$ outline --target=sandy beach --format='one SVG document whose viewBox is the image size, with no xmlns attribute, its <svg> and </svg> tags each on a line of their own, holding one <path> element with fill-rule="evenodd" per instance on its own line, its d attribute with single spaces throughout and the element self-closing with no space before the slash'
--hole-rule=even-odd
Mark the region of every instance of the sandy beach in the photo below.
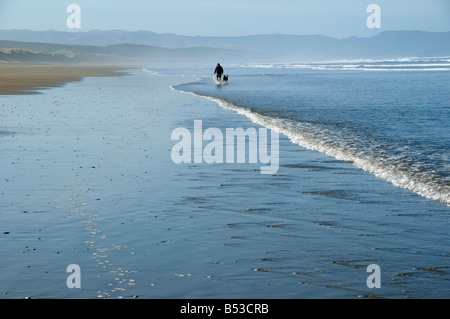
<svg viewBox="0 0 450 319">
<path fill-rule="evenodd" d="M 104 66 L 84 64 L 73 64 L 43 63 L 13 63 L 0 61 L 0 95 L 11 94 L 34 94 L 37 90 L 45 88 L 61 86 L 65 83 L 79 80 L 85 77 L 97 77 L 116 76 L 120 74 L 114 70 L 119 68 L 116 66 Z"/>
<path fill-rule="evenodd" d="M 2 176 L 0 182 L 0 298 L 142 298 L 446 298 L 450 297 L 449 246 L 448 228 L 450 220 L 446 206 L 390 184 L 345 162 L 302 148 L 280 135 L 280 167 L 276 175 L 260 175 L 260 164 L 208 164 L 204 163 L 176 164 L 171 159 L 173 129 L 182 127 L 192 131 L 196 120 L 202 119 L 204 128 L 260 128 L 248 119 L 203 98 L 173 90 L 171 86 L 197 79 L 190 75 L 163 75 L 131 69 L 124 77 L 102 76 L 108 70 L 72 70 L 71 77 L 92 76 L 35 94 L 0 96 L 2 111 L 0 134 Z M 382 272 L 382 289 L 368 289 L 366 267 L 371 264 L 379 264 Z M 81 288 L 67 288 L 67 265 L 78 264 L 81 270 Z M 56 72 L 50 83 L 68 81 L 65 72 Z M 15 86 L 7 88 L 10 93 L 19 88 Z M 20 88 L 29 90 L 31 82 Z"/>
</svg>

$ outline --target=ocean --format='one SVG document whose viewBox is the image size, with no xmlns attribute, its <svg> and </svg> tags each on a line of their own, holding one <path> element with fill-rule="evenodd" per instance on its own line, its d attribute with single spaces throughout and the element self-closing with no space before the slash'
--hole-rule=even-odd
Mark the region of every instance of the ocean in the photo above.
<svg viewBox="0 0 450 319">
<path fill-rule="evenodd" d="M 128 299 L 191 298 L 287 298 L 450 298 L 450 209 L 448 205 L 448 166 L 449 58 L 385 61 L 352 61 L 309 64 L 249 65 L 224 66 L 230 82 L 219 87 L 213 82 L 213 68 L 169 69 L 132 69 L 122 77 L 88 78 L 32 95 L 0 97 L 2 110 L 0 137 L 2 176 L 0 190 L 0 298 L 123 298 Z M 202 120 L 203 128 L 216 128 L 223 133 L 228 128 L 269 128 L 279 131 L 279 170 L 273 174 L 260 174 L 260 163 L 175 163 L 170 155 L 176 142 L 170 138 L 175 129 L 184 128 L 191 132 L 197 120 Z M 67 266 L 77 264 L 81 271 L 81 288 L 69 288 Z M 380 288 L 369 287 L 369 266 L 376 264 L 381 271 Z"/>
<path fill-rule="evenodd" d="M 203 96 L 215 101 L 223 107 L 237 112 L 249 118 L 254 122 L 284 134 L 294 143 L 312 150 L 318 151 L 342 161 L 346 161 L 399 187 L 407 189 L 421 196 L 450 205 L 450 137 L 449 133 L 450 113 L 450 58 L 409 58 L 385 60 L 336 61 L 324 63 L 294 64 L 263 64 L 231 66 L 225 72 L 230 78 L 228 85 L 217 86 L 208 75 L 197 81 L 177 86 L 177 89 Z"/>
</svg>

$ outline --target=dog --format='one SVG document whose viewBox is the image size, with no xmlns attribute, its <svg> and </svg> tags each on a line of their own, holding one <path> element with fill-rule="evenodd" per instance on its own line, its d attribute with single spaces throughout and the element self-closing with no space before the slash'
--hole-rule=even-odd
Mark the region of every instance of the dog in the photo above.
<svg viewBox="0 0 450 319">
<path fill-rule="evenodd" d="M 225 85 L 228 81 L 228 75 L 224 75 L 223 78 L 223 82 Z"/>
</svg>

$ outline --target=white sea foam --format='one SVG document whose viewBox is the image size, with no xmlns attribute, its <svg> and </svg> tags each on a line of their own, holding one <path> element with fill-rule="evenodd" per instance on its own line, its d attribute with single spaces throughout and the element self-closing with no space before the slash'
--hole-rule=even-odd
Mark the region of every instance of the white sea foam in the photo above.
<svg viewBox="0 0 450 319">
<path fill-rule="evenodd" d="M 348 70 L 371 71 L 450 71 L 450 60 L 446 57 L 429 57 L 425 58 L 415 57 L 404 57 L 406 58 L 388 59 L 367 59 L 345 60 L 336 60 L 320 62 L 302 63 L 286 63 L 264 64 L 250 64 L 236 65 L 236 67 L 256 68 L 289 69 L 301 69 L 324 70 Z"/>
<path fill-rule="evenodd" d="M 143 67 L 142 71 L 151 75 L 164 75 L 160 73 L 155 71 L 144 68 Z"/>
<path fill-rule="evenodd" d="M 216 103 L 222 108 L 233 111 L 248 118 L 254 123 L 268 128 L 289 137 L 290 141 L 307 149 L 317 151 L 340 160 L 353 163 L 353 165 L 389 182 L 396 186 L 409 190 L 421 196 L 444 203 L 450 206 L 450 191 L 448 187 L 438 183 L 434 182 L 432 177 L 427 176 L 426 172 L 415 171 L 406 169 L 402 167 L 401 163 L 392 159 L 378 158 L 369 154 L 356 150 L 339 143 L 334 143 L 323 138 L 325 135 L 322 130 L 312 124 L 299 122 L 287 119 L 272 117 L 258 113 L 248 108 L 236 105 L 220 98 L 212 97 L 194 93 L 181 91 L 205 98 Z"/>
<path fill-rule="evenodd" d="M 150 75 L 160 76 L 165 77 L 205 77 L 205 75 L 201 75 L 183 74 L 168 74 L 162 73 L 152 70 L 145 68 L 143 68 L 140 70 Z"/>
</svg>

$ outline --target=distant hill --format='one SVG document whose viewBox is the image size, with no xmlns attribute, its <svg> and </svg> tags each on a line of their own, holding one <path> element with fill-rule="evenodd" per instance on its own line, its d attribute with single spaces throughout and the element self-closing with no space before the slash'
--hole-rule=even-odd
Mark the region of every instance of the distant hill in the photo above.
<svg viewBox="0 0 450 319">
<path fill-rule="evenodd" d="M 124 61 L 132 63 L 143 60 L 157 62 L 176 63 L 199 63 L 210 64 L 220 61 L 225 63 L 274 62 L 305 62 L 334 59 L 385 58 L 419 56 L 450 56 L 450 32 L 398 31 L 384 31 L 375 36 L 367 38 L 352 37 L 343 39 L 337 39 L 321 35 L 285 35 L 281 34 L 226 37 L 185 36 L 170 34 L 160 34 L 148 31 L 123 31 L 119 30 L 78 32 L 11 30 L 0 30 L 0 49 L 15 49 L 31 50 L 28 55 L 43 59 L 46 52 L 56 58 L 78 61 Z M 4 52 L 0 54 L 0 60 L 14 57 Z M 55 54 L 62 49 L 61 54 Z M 66 55 L 69 50 L 72 55 Z"/>
<path fill-rule="evenodd" d="M 73 62 L 76 55 L 72 51 L 62 50 L 51 52 L 39 50 L 31 50 L 15 48 L 5 48 L 0 50 L 0 61 L 15 62 Z"/>
<path fill-rule="evenodd" d="M 101 46 L 73 45 L 34 42 L 6 41 L 0 40 L 0 61 L 17 62 L 61 62 L 84 63 L 98 63 L 102 64 L 117 63 L 135 65 L 144 63 L 149 65 L 153 63 L 167 65 L 214 65 L 219 61 L 240 61 L 244 63 L 249 63 L 254 61 L 255 54 L 250 52 L 213 48 L 201 47 L 197 47 L 173 49 L 144 45 L 132 44 L 120 44 Z"/>
</svg>

